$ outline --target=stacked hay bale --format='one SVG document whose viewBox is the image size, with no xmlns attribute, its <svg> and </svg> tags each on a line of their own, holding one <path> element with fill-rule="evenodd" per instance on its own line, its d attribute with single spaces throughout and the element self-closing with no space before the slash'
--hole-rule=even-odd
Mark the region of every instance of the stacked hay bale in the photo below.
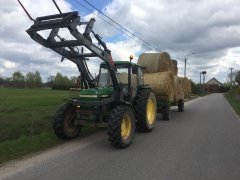
<svg viewBox="0 0 240 180">
<path fill-rule="evenodd" d="M 179 81 L 179 77 L 176 75 L 174 77 L 174 87 L 175 91 L 174 95 L 175 93 L 174 100 L 176 102 L 180 101 L 178 100 L 184 99 L 184 94 L 182 85 Z"/>
<path fill-rule="evenodd" d="M 179 100 L 185 98 L 183 97 L 188 97 L 188 92 L 189 86 L 188 81 L 180 79 L 177 77 L 178 71 L 177 62 L 176 60 L 172 60 L 167 52 L 162 52 L 164 53 L 144 53 L 139 56 L 138 64 L 145 68 L 143 69 L 145 85 L 146 84 L 148 84 L 152 89 L 156 96 L 163 97 L 167 100 L 172 102 L 173 101 L 177 102 Z"/>
<path fill-rule="evenodd" d="M 171 60 L 172 62 L 171 70 L 174 76 L 177 76 L 178 72 L 178 70 L 177 61 L 175 60 Z"/>
<path fill-rule="evenodd" d="M 188 79 L 188 93 L 189 91 L 188 96 L 189 94 L 189 97 L 192 92 L 192 84 L 190 79 Z"/>
<path fill-rule="evenodd" d="M 169 71 L 165 71 L 167 72 L 148 73 L 146 73 L 145 72 L 144 77 L 145 84 L 149 85 L 156 96 L 158 96 L 161 98 L 172 102 L 174 99 L 175 92 L 174 91 L 174 78 L 171 72 Z"/>
<path fill-rule="evenodd" d="M 143 73 L 153 73 L 162 72 L 171 71 L 172 66 L 172 62 L 170 57 L 168 53 L 166 52 L 162 52 L 164 53 L 144 53 L 139 56 L 138 64 L 145 68 L 144 70 L 143 68 Z"/>
<path fill-rule="evenodd" d="M 181 84 L 183 91 L 184 97 L 187 98 L 190 96 L 191 92 L 191 83 L 189 79 L 185 77 L 178 77 L 179 81 L 180 85 Z"/>
</svg>

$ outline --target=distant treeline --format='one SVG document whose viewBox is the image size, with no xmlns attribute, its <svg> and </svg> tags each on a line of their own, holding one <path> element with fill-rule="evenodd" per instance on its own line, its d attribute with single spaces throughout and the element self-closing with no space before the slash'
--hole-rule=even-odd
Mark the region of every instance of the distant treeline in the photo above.
<svg viewBox="0 0 240 180">
<path fill-rule="evenodd" d="M 73 77 L 69 78 L 65 76 L 58 72 L 55 76 L 50 76 L 47 78 L 47 82 L 45 83 L 42 82 L 42 78 L 39 72 L 37 71 L 33 73 L 34 72 L 28 72 L 25 76 L 19 71 L 17 71 L 13 73 L 11 77 L 4 78 L 0 76 L 0 86 L 8 87 L 21 88 L 33 88 L 48 87 L 57 90 L 68 90 L 72 87 L 76 87 L 78 77 Z M 240 71 L 236 71 L 232 74 L 228 74 L 227 82 L 223 83 L 223 86 L 220 87 L 219 92 L 225 92 L 229 91 L 230 87 L 230 83 L 233 87 L 237 87 L 240 88 Z M 203 88 L 202 84 L 196 83 L 195 83 L 191 81 L 192 87 L 192 91 L 194 94 L 198 94 L 202 92 Z"/>
<path fill-rule="evenodd" d="M 46 83 L 44 83 L 43 84 L 41 75 L 38 71 L 34 72 L 28 72 L 24 77 L 24 74 L 19 71 L 17 71 L 13 73 L 11 77 L 7 77 L 7 78 L 0 77 L 0 86 L 8 87 L 21 88 L 35 88 L 48 87 L 57 90 L 69 90 L 69 88 L 74 87 L 76 83 L 77 79 L 77 77 L 71 77 L 70 80 L 67 76 L 63 76 L 61 73 L 57 73 L 56 76 L 49 76 Z"/>
</svg>

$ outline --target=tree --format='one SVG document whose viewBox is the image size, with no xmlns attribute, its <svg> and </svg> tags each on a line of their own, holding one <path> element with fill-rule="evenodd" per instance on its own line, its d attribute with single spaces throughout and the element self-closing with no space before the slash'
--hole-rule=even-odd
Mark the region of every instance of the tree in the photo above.
<svg viewBox="0 0 240 180">
<path fill-rule="evenodd" d="M 40 74 L 37 70 L 35 73 L 29 72 L 26 74 L 26 86 L 29 88 L 34 88 L 41 87 L 42 81 L 42 79 Z"/>
<path fill-rule="evenodd" d="M 35 76 L 32 72 L 28 72 L 26 75 L 26 86 L 29 88 L 35 88 L 35 79 L 34 81 Z"/>
<path fill-rule="evenodd" d="M 0 85 L 4 83 L 4 80 L 1 76 L 0 79 Z"/>
<path fill-rule="evenodd" d="M 13 86 L 18 88 L 22 88 L 25 87 L 25 78 L 23 74 L 19 71 L 17 71 L 12 74 L 12 78 Z"/>
<path fill-rule="evenodd" d="M 58 85 L 63 84 L 62 81 L 63 83 L 63 78 L 62 74 L 58 72 L 55 77 L 54 81 L 54 85 Z"/>
<path fill-rule="evenodd" d="M 51 76 L 53 75 L 47 77 L 47 81 L 46 85 L 49 87 L 52 87 L 54 83 L 55 77 L 56 76 Z"/>
<path fill-rule="evenodd" d="M 237 82 L 239 88 L 240 86 L 240 71 L 238 71 L 237 73 L 236 71 L 235 78 L 236 83 Z"/>
<path fill-rule="evenodd" d="M 55 77 L 53 85 L 53 87 L 51 88 L 56 89 L 63 90 L 67 90 L 71 87 L 73 86 L 73 82 L 66 76 L 64 76 L 60 73 L 58 72 Z"/>
<path fill-rule="evenodd" d="M 236 76 L 238 72 L 234 72 L 231 74 L 230 72 L 228 75 L 227 82 L 231 83 L 231 78 L 232 78 L 232 85 L 235 86 L 236 86 L 236 82 L 235 79 L 236 81 Z M 231 76 L 232 76 L 232 77 L 231 77 Z"/>
<path fill-rule="evenodd" d="M 41 87 L 42 81 L 42 79 L 40 74 L 37 70 L 34 75 L 34 79 L 35 87 Z"/>
<path fill-rule="evenodd" d="M 71 86 L 73 84 L 71 80 L 66 76 L 63 76 L 63 84 L 67 86 Z"/>
<path fill-rule="evenodd" d="M 199 84 L 197 84 L 191 80 L 190 79 L 192 89 L 192 93 L 195 94 L 200 94 L 201 92 L 201 85 Z"/>
<path fill-rule="evenodd" d="M 47 82 L 52 83 L 54 82 L 55 78 L 55 76 L 48 76 L 47 78 Z"/>
</svg>

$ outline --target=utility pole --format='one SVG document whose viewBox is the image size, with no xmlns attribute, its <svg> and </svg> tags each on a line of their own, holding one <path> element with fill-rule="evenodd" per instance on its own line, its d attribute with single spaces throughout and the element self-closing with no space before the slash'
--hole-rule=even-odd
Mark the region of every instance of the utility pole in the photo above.
<svg viewBox="0 0 240 180">
<path fill-rule="evenodd" d="M 186 63 L 187 59 L 185 55 L 184 68 L 184 77 L 186 77 Z"/>
<path fill-rule="evenodd" d="M 188 56 L 196 54 L 197 53 L 193 53 L 186 55 L 184 61 L 184 77 L 186 77 L 186 70 L 187 56 Z"/>
<path fill-rule="evenodd" d="M 201 81 L 201 77 L 202 71 L 200 71 L 200 83 L 199 88 L 201 94 L 202 91 L 202 87 L 201 89 L 202 86 Z"/>
<path fill-rule="evenodd" d="M 200 71 L 200 81 L 201 93 L 205 93 L 205 89 L 204 85 L 205 81 L 205 74 L 207 74 L 207 71 Z M 201 74 L 203 77 L 203 84 L 201 87 Z"/>
<path fill-rule="evenodd" d="M 205 94 L 205 84 L 204 86 L 205 80 L 205 74 L 203 74 L 203 94 Z"/>
<path fill-rule="evenodd" d="M 232 84 L 233 74 L 234 68 L 229 68 L 230 72 L 230 92 L 232 92 Z"/>
</svg>

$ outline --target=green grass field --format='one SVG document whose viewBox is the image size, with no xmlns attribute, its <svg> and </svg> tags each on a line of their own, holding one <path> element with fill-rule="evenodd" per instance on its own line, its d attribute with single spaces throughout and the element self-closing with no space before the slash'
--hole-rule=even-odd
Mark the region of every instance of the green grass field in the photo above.
<svg viewBox="0 0 240 180">
<path fill-rule="evenodd" d="M 235 90 L 231 93 L 226 94 L 225 96 L 226 98 L 229 102 L 235 111 L 238 115 L 240 118 L 240 93 L 238 89 Z"/>
<path fill-rule="evenodd" d="M 52 127 L 52 122 L 53 116 L 57 108 L 64 102 L 63 100 L 69 97 L 69 91 L 63 91 L 40 89 L 14 89 L 0 88 L 0 163 L 29 153 L 34 152 L 48 148 L 60 143 L 63 142 L 56 138 L 53 132 Z M 81 135 L 85 135 L 95 130 L 85 127 L 87 128 L 83 128 Z"/>
<path fill-rule="evenodd" d="M 35 90 L 29 89 L 6 89 L 1 88 L 0 91 L 0 142 L 6 140 L 15 139 L 22 135 L 31 136 L 44 132 L 52 130 L 51 129 L 52 118 L 58 106 L 62 104 L 64 99 L 68 98 L 68 92 L 66 91 L 40 90 L 42 89 Z"/>
</svg>

